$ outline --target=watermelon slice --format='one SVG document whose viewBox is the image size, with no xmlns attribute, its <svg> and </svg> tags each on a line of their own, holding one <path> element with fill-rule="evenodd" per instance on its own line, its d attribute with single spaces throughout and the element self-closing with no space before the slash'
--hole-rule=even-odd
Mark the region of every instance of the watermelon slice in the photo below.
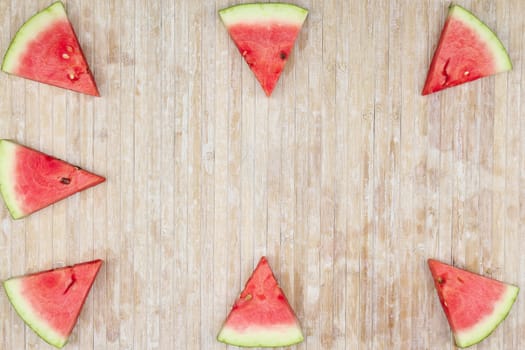
<svg viewBox="0 0 525 350">
<path fill-rule="evenodd" d="M 5 55 L 2 66 L 3 71 L 14 75 L 63 88 L 95 96 L 99 96 L 98 90 L 74 31 L 65 11 L 64 5 L 60 2 L 56 2 L 30 18 L 18 31 L 12 41 Z"/>
<path fill-rule="evenodd" d="M 94 174 L 58 159 L 9 140 L 0 140 L 0 191 L 13 219 L 19 219 L 50 205 L 73 194 L 106 181 L 103 177 Z"/>
<path fill-rule="evenodd" d="M 512 64 L 506 49 L 494 33 L 481 21 L 470 12 L 458 5 L 450 5 L 448 15 L 438 45 L 433 57 L 422 94 L 425 95 L 491 75 L 511 70 Z"/>
<path fill-rule="evenodd" d="M 464 348 L 478 343 L 490 335 L 493 331 L 505 318 L 509 312 L 517 296 L 519 288 L 515 286 L 492 279 L 445 264 L 429 258 L 428 264 L 433 277 L 436 290 L 458 347 Z"/>
<path fill-rule="evenodd" d="M 262 257 L 232 308 L 217 338 L 222 342 L 233 345 L 245 347 L 276 347 L 292 345 L 303 341 L 303 335 L 298 321 L 283 292 L 280 288 L 265 257 Z"/>
<path fill-rule="evenodd" d="M 267 96 L 270 96 L 281 74 L 290 55 L 297 36 L 308 14 L 307 10 L 291 4 L 281 3 L 253 3 L 237 5 L 220 10 L 219 14 L 231 37 L 240 52 L 260 83 Z"/>
<path fill-rule="evenodd" d="M 73 329 L 97 274 L 102 264 L 101 259 L 75 265 L 9 279 L 3 282 L 8 298 L 16 311 L 28 326 L 32 328 L 43 340 L 56 347 L 61 348 L 66 344 Z"/>
</svg>

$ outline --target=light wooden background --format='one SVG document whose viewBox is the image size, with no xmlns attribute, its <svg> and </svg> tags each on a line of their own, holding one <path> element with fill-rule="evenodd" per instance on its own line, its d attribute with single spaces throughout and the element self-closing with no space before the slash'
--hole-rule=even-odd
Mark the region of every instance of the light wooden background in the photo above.
<svg viewBox="0 0 525 350">
<path fill-rule="evenodd" d="M 266 97 L 231 41 L 216 11 L 237 2 L 186 0 L 137 1 L 68 0 L 67 11 L 96 78 L 102 97 L 95 98 L 0 74 L 0 137 L 16 140 L 108 177 L 107 182 L 22 220 L 12 221 L 3 205 L 0 209 L 0 279 L 96 258 L 106 260 L 66 349 L 191 349 L 227 349 L 214 339 L 232 304 L 261 255 L 266 255 L 298 316 L 307 339 L 295 349 L 453 349 L 453 343 L 425 262 L 430 256 L 525 288 L 525 105 L 525 0 L 461 0 L 497 32 L 512 57 L 515 70 L 426 97 L 419 95 L 450 2 L 439 0 L 296 0 L 310 12 L 282 77 L 271 98 Z M 50 349 L 14 313 L 3 291 L 0 295 L 0 349 Z M 521 294 L 507 319 L 488 340 L 473 349 L 525 350 L 525 302 Z M 51 3 L 47 0 L 0 0 L 0 50 L 3 54 L 18 27 L 35 12 Z"/>
</svg>

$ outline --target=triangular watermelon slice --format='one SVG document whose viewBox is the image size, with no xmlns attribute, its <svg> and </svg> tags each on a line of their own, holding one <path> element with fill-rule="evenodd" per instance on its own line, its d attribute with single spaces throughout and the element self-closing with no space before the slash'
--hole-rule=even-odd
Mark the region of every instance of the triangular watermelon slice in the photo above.
<svg viewBox="0 0 525 350">
<path fill-rule="evenodd" d="M 492 30 L 470 12 L 459 5 L 451 5 L 436 49 L 429 69 L 426 82 L 421 94 L 425 95 L 491 75 L 511 70 L 512 64 L 506 49 Z"/>
<path fill-rule="evenodd" d="M 480 342 L 492 333 L 495 328 L 502 322 L 510 311 L 519 291 L 518 287 L 508 284 L 451 266 L 429 258 L 428 263 L 440 301 L 458 347 L 464 348 Z"/>
<path fill-rule="evenodd" d="M 66 344 L 73 329 L 97 274 L 102 264 L 101 259 L 75 265 L 9 279 L 3 282 L 8 297 L 16 311 L 28 326 L 32 328 L 43 340 L 56 347 L 61 348 Z"/>
<path fill-rule="evenodd" d="M 217 338 L 221 342 L 233 345 L 247 347 L 276 347 L 292 345 L 303 341 L 303 335 L 298 321 L 283 292 L 279 286 L 265 257 L 262 257 L 232 308 Z"/>
<path fill-rule="evenodd" d="M 306 9 L 291 4 L 281 3 L 253 3 L 237 5 L 220 10 L 219 14 L 231 37 L 240 52 L 260 83 L 267 96 L 270 96 L 281 74 L 290 55 L 297 36 L 308 14 Z"/>
<path fill-rule="evenodd" d="M 71 24 L 67 16 L 64 6 L 61 2 L 56 2 L 32 17 L 18 30 L 5 55 L 2 66 L 3 71 L 14 75 L 63 88 L 95 96 L 100 96 L 97 87 Z"/>
<path fill-rule="evenodd" d="M 14 219 L 19 219 L 50 205 L 75 193 L 104 182 L 105 178 L 87 171 L 48 155 L 9 140 L 0 140 L 0 190 L 7 207 Z"/>
</svg>

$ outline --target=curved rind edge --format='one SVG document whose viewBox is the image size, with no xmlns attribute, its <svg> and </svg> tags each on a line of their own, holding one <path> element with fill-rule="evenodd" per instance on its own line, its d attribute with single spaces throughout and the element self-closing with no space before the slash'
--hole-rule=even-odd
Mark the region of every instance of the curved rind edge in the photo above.
<svg viewBox="0 0 525 350">
<path fill-rule="evenodd" d="M 219 10 L 219 14 L 223 22 L 227 27 L 238 22 L 256 22 L 264 20 L 278 20 L 288 22 L 299 25 L 302 25 L 308 14 L 308 10 L 293 4 L 285 3 L 250 3 L 248 4 L 240 4 Z"/>
<path fill-rule="evenodd" d="M 298 325 L 294 325 L 279 327 L 274 327 L 281 329 L 272 330 L 262 327 L 259 330 L 255 329 L 248 330 L 243 333 L 238 332 L 225 324 L 217 336 L 217 340 L 223 343 L 236 346 L 245 347 L 282 347 L 289 346 L 300 343 L 305 339 L 300 328 Z"/>
<path fill-rule="evenodd" d="M 63 4 L 61 1 L 57 1 L 46 8 L 38 12 L 28 19 L 18 30 L 12 40 L 4 56 L 1 68 L 1 70 L 7 73 L 12 73 L 16 63 L 18 62 L 18 58 L 25 48 L 27 40 L 34 36 L 34 32 L 39 32 L 43 27 L 58 19 L 62 18 L 69 21 Z"/>
<path fill-rule="evenodd" d="M 45 341 L 50 344 L 58 348 L 62 348 L 66 344 L 68 339 L 61 336 L 46 325 L 44 321 L 38 318 L 30 307 L 20 295 L 19 287 L 21 278 L 15 278 L 9 279 L 3 282 L 3 286 L 10 302 L 17 313 L 27 325 Z"/>
<path fill-rule="evenodd" d="M 0 139 L 0 192 L 8 210 L 13 219 L 19 219 L 25 216 L 18 204 L 16 200 L 16 196 L 12 193 L 10 183 L 12 183 L 11 175 L 13 172 L 14 159 L 13 158 L 16 151 L 16 147 L 24 147 L 19 145 L 13 141 L 4 139 Z"/>
<path fill-rule="evenodd" d="M 454 338 L 457 346 L 461 348 L 465 348 L 480 342 L 490 335 L 508 315 L 517 297 L 519 290 L 518 286 L 511 285 L 507 285 L 507 290 L 501 300 L 494 308 L 494 313 L 479 323 L 476 327 L 467 332 L 458 333 L 454 333 Z"/>
<path fill-rule="evenodd" d="M 470 11 L 457 4 L 451 4 L 449 7 L 448 17 L 458 18 L 464 22 L 470 24 L 471 28 L 477 32 L 488 44 L 493 54 L 496 58 L 496 61 L 498 65 L 498 73 L 511 70 L 513 68 L 511 59 L 505 47 L 494 31 Z"/>
</svg>

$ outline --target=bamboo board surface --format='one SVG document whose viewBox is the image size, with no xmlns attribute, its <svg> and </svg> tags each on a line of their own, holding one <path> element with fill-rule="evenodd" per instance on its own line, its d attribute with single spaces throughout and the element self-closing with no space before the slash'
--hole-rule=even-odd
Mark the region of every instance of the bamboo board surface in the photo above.
<svg viewBox="0 0 525 350">
<path fill-rule="evenodd" d="M 103 97 L 93 98 L 0 73 L 0 137 L 13 139 L 108 177 L 106 182 L 23 219 L 13 222 L 4 206 L 0 208 L 0 279 L 97 258 L 105 261 L 66 349 L 191 349 L 227 349 L 214 339 L 232 304 L 260 257 L 266 255 L 303 327 L 305 341 L 292 349 L 454 349 L 450 333 L 425 262 L 433 257 L 525 288 L 525 124 L 523 100 L 525 104 L 525 2 L 521 0 L 465 0 L 460 2 L 493 28 L 509 51 L 514 70 L 425 97 L 419 95 L 446 15 L 448 1 L 434 0 L 296 0 L 310 12 L 284 72 L 271 98 L 267 98 L 221 24 L 217 11 L 236 2 L 181 0 L 134 1 L 68 0 L 65 6 Z M 0 349 L 51 349 L 17 317 L 3 291 L 0 295 Z M 525 349 L 525 303 L 521 294 L 505 322 L 486 340 L 472 349 Z M 5 52 L 14 33 L 31 14 L 51 4 L 43 0 L 0 0 L 0 52 Z"/>
</svg>

